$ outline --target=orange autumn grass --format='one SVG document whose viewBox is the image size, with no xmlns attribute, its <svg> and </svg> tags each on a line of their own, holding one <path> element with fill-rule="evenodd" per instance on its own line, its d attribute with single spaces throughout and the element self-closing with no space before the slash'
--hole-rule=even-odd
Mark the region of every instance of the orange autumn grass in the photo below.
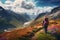
<svg viewBox="0 0 60 40">
<path fill-rule="evenodd" d="M 21 37 L 25 35 L 28 35 L 29 32 L 32 32 L 33 29 L 36 28 L 42 27 L 42 24 L 38 23 L 36 24 L 32 27 L 28 27 L 23 29 L 20 29 L 9 32 L 5 32 L 2 34 L 0 35 L 2 36 L 6 38 L 8 39 L 6 40 L 9 40 L 11 38 Z M 60 21 L 56 20 L 58 21 L 54 20 L 50 20 L 50 22 L 49 20 L 50 24 L 48 28 L 49 29 L 53 27 L 60 28 Z M 60 29 L 59 29 L 55 30 L 58 32 L 56 33 L 60 33 L 60 30 L 59 32 Z M 57 23 L 56 24 L 56 22 L 57 22 Z"/>
</svg>

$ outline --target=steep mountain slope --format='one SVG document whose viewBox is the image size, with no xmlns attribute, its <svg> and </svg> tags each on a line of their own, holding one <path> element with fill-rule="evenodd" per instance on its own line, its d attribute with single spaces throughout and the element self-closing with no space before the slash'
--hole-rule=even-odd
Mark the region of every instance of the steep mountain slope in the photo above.
<svg viewBox="0 0 60 40">
<path fill-rule="evenodd" d="M 60 11 L 60 6 L 56 7 L 50 11 L 52 12 L 50 13 L 57 13 L 55 12 Z"/>
<path fill-rule="evenodd" d="M 45 16 L 46 15 L 50 16 L 49 17 L 49 19 L 60 19 L 60 6 L 58 7 L 57 7 L 51 10 L 51 12 L 47 13 L 42 13 L 37 16 L 35 20 L 36 20 Z"/>
<path fill-rule="evenodd" d="M 60 7 L 57 7 L 53 9 L 52 8 L 51 12 L 46 13 L 42 13 L 37 16 L 32 22 L 30 25 L 42 24 L 43 19 L 44 21 L 44 16 L 46 16 L 47 15 L 49 19 L 50 22 L 53 23 L 59 23 L 60 19 Z"/>
<path fill-rule="evenodd" d="M 23 23 L 28 21 L 30 21 L 26 19 L 31 19 L 26 17 L 26 16 L 30 17 L 28 15 L 24 14 L 26 15 L 20 14 L 18 14 L 12 11 L 8 10 L 6 10 L 0 6 L 0 30 L 2 30 L 2 31 L 6 29 L 19 27 L 22 27 Z"/>
<path fill-rule="evenodd" d="M 29 38 L 33 36 L 33 32 L 32 31 L 36 29 L 42 27 L 41 23 L 39 22 L 44 20 L 41 20 L 41 17 L 43 19 L 43 18 L 46 14 L 42 14 L 37 17 L 36 20 L 33 21 L 32 22 L 31 24 L 33 25 L 31 28 L 31 25 L 28 27 L 23 29 L 18 29 L 11 32 L 6 32 L 1 35 L 4 36 L 5 38 L 8 38 L 8 40 L 14 40 L 16 37 L 18 39 L 24 40 L 25 37 L 27 38 L 29 37 Z M 58 21 L 58 20 L 53 19 L 54 17 L 56 17 L 56 19 L 59 19 L 59 17 L 56 16 L 60 14 L 57 12 L 56 13 L 51 13 L 48 15 L 49 16 L 50 21 L 52 20 L 52 21 L 55 21 L 56 22 L 57 21 L 57 23 L 53 23 L 49 25 L 49 27 L 48 27 L 48 32 L 49 30 L 53 30 L 50 32 L 53 33 L 54 35 L 57 35 L 55 33 L 59 33 L 60 34 L 60 31 L 59 30 L 60 30 L 60 24 L 58 22 L 60 22 L 60 20 Z M 31 36 L 29 36 L 30 35 L 30 32 L 32 35 Z M 46 35 L 44 36 L 45 39 Z M 42 37 L 43 35 L 39 37 Z M 20 38 L 21 36 L 22 38 Z M 56 15 L 56 14 L 58 14 Z M 49 37 L 49 38 L 51 38 Z M 51 17 L 52 17 L 52 18 Z M 50 18 L 51 18 L 51 19 Z M 53 20 L 52 19 L 53 19 Z M 33 24 L 32 24 L 33 23 Z M 33 24 L 34 24 L 34 25 Z M 39 29 L 40 30 L 40 29 Z M 40 31 L 39 31 L 40 32 Z M 42 31 L 43 32 L 43 31 Z M 32 32 L 32 33 L 31 32 Z M 53 32 L 54 32 L 54 33 Z M 42 33 L 43 34 L 43 33 Z M 38 35 L 37 35 L 38 36 Z M 48 39 L 47 39 L 48 40 Z"/>
<path fill-rule="evenodd" d="M 36 21 L 39 17 L 40 18 L 47 14 L 48 13 L 40 13 L 35 19 Z"/>
<path fill-rule="evenodd" d="M 51 18 L 55 20 L 56 19 L 60 19 L 60 6 L 58 7 L 57 7 L 53 9 L 52 8 L 51 15 L 50 14 Z"/>
</svg>

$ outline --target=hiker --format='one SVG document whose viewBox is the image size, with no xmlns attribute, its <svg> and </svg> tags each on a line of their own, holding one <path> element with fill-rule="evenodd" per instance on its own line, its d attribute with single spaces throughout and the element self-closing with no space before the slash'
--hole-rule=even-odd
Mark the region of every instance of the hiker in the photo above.
<svg viewBox="0 0 60 40">
<path fill-rule="evenodd" d="M 8 39 L 0 35 L 0 40 L 6 40 Z"/>
<path fill-rule="evenodd" d="M 46 16 L 45 15 L 42 25 L 44 29 L 44 30 L 46 34 L 48 30 L 47 30 L 49 23 L 48 17 Z"/>
</svg>

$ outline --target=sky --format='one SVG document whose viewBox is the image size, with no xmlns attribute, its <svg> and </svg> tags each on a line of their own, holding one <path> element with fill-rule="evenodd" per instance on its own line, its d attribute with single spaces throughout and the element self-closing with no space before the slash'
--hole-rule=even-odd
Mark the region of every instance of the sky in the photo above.
<svg viewBox="0 0 60 40">
<path fill-rule="evenodd" d="M 6 0 L 1 0 L 3 4 Z"/>
<path fill-rule="evenodd" d="M 38 6 L 60 6 L 60 0 L 34 0 L 34 2 L 38 2 L 35 4 Z M 4 3 L 6 0 L 0 0 Z M 14 3 L 14 0 L 10 0 L 13 1 Z"/>
<path fill-rule="evenodd" d="M 15 12 L 21 13 L 25 13 L 26 12 L 31 14 L 34 13 L 36 14 L 37 13 L 49 12 L 55 7 L 60 6 L 60 0 L 0 0 L 3 4 L 4 2 L 4 5 L 0 4 L 1 5 L 5 8 L 7 8 L 13 10 Z"/>
<path fill-rule="evenodd" d="M 1 0 L 2 3 L 5 3 L 6 0 Z M 14 2 L 14 0 L 10 0 L 13 2 Z"/>
<path fill-rule="evenodd" d="M 37 1 L 37 5 L 40 6 L 60 6 L 60 0 L 34 0 Z"/>
</svg>

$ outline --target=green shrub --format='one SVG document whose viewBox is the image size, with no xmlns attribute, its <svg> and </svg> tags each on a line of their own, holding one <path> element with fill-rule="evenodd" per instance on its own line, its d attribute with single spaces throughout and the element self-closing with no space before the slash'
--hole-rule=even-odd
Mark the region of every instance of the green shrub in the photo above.
<svg viewBox="0 0 60 40">
<path fill-rule="evenodd" d="M 37 34 L 37 40 L 56 40 L 56 38 L 49 34 L 42 33 L 38 33 L 40 34 Z"/>
</svg>

